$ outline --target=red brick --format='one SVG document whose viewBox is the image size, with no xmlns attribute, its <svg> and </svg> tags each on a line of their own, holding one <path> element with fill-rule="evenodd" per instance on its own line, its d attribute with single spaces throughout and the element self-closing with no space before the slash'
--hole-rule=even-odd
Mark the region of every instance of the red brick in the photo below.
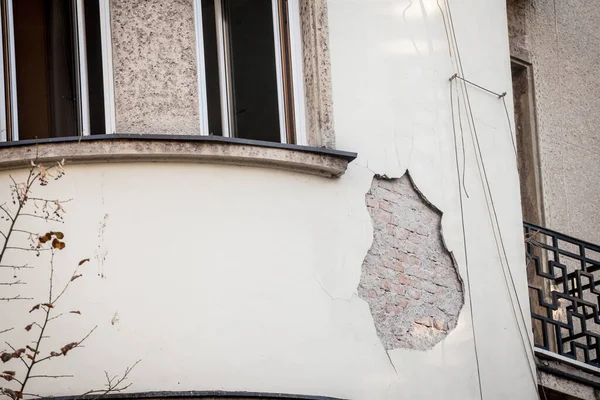
<svg viewBox="0 0 600 400">
<path fill-rule="evenodd" d="M 396 251 L 395 254 L 395 258 L 404 263 L 405 263 L 409 261 L 409 257 L 405 252 L 401 251 Z"/>
<path fill-rule="evenodd" d="M 373 197 L 369 196 L 366 199 L 366 203 L 368 207 L 372 207 L 374 208 L 378 207 L 378 200 Z"/>
<path fill-rule="evenodd" d="M 404 309 L 409 306 L 409 301 L 405 299 L 402 299 L 398 302 L 398 306 Z"/>
<path fill-rule="evenodd" d="M 410 278 L 403 274 L 398 274 L 398 279 L 399 283 L 406 285 L 409 285 L 410 283 Z"/>
<path fill-rule="evenodd" d="M 394 204 L 384 200 L 380 200 L 378 204 L 380 209 L 386 211 L 390 213 L 393 213 L 394 211 Z"/>
<path fill-rule="evenodd" d="M 405 293 L 405 289 L 403 286 L 396 284 L 391 284 L 392 291 L 398 294 L 402 295 Z"/>
<path fill-rule="evenodd" d="M 398 239 L 403 240 L 407 240 L 409 235 L 409 231 L 408 231 L 404 228 L 398 227 L 396 230 L 395 234 Z"/>
<path fill-rule="evenodd" d="M 392 315 L 398 314 L 400 310 L 399 309 L 398 307 L 391 304 L 387 304 L 389 305 L 386 305 L 386 312 L 389 314 L 394 314 Z"/>
<path fill-rule="evenodd" d="M 383 223 L 388 224 L 392 222 L 392 215 L 388 212 L 380 210 L 378 210 L 374 212 L 374 218 L 375 220 Z"/>
<path fill-rule="evenodd" d="M 405 268 L 403 263 L 399 261 L 394 261 L 393 264 L 392 268 L 400 272 L 404 272 Z"/>
<path fill-rule="evenodd" d="M 382 266 L 378 267 L 377 266 L 376 272 L 377 270 L 377 276 L 378 276 L 385 279 L 386 278 L 388 277 L 388 270 L 384 267 L 386 266 L 380 267 Z"/>
<path fill-rule="evenodd" d="M 433 327 L 438 330 L 447 330 L 447 325 L 446 323 L 442 321 L 434 320 L 433 323 Z"/>
</svg>

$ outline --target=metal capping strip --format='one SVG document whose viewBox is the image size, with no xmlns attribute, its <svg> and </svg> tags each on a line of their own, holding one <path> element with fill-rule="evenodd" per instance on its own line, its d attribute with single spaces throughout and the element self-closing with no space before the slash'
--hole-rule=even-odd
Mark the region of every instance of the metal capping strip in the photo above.
<svg viewBox="0 0 600 400">
<path fill-rule="evenodd" d="M 345 399 L 323 396 L 274 393 L 246 392 L 212 391 L 179 391 L 173 392 L 169 391 L 159 392 L 122 393 L 108 394 L 102 398 L 118 400 L 119 399 L 187 399 L 196 398 L 200 399 L 207 398 L 223 398 L 246 399 L 256 399 L 273 400 L 277 399 L 286 400 L 343 400 Z M 48 399 L 49 400 L 69 400 L 86 399 L 86 396 L 62 396 L 60 397 L 55 397 L 41 398 L 40 400 Z M 93 396 L 89 396 L 91 399 Z"/>
<path fill-rule="evenodd" d="M 64 137 L 44 139 L 15 141 L 13 142 L 0 142 L 0 148 L 6 148 L 28 146 L 40 144 L 85 142 L 102 141 L 137 140 L 146 141 L 170 141 L 193 142 L 207 142 L 226 143 L 234 145 L 249 145 L 258 147 L 278 149 L 285 149 L 321 155 L 331 156 L 343 159 L 349 162 L 353 161 L 357 157 L 357 153 L 323 148 L 263 141 L 235 138 L 228 138 L 217 136 L 191 135 L 137 134 L 104 134 L 99 135 Z"/>
</svg>

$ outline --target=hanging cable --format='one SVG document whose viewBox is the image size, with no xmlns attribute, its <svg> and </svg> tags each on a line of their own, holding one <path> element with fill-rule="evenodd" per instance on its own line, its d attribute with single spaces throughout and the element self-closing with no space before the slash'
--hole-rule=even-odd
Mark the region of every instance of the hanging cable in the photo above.
<svg viewBox="0 0 600 400">
<path fill-rule="evenodd" d="M 504 98 L 507 94 L 507 92 L 504 92 L 500 94 L 488 89 L 469 80 L 455 73 L 450 79 L 452 80 L 457 79 L 459 79 L 471 85 L 500 98 Z"/>
<path fill-rule="evenodd" d="M 515 141 L 515 136 L 512 127 L 512 122 L 511 122 L 509 114 L 507 105 L 505 99 L 505 97 L 502 97 L 502 99 L 507 119 L 510 132 L 510 136 L 512 141 L 514 152 L 516 158 L 518 153 L 517 148 Z"/>
<path fill-rule="evenodd" d="M 492 228 L 496 244 L 499 254 L 502 270 L 509 294 L 509 298 L 513 307 L 513 311 L 515 316 L 520 337 L 527 355 L 528 347 L 522 334 L 521 327 L 517 318 L 517 314 L 514 310 L 515 306 L 510 289 L 502 257 L 509 263 L 506 250 L 500 229 L 499 222 L 483 158 L 476 128 L 470 100 L 467 87 L 463 87 L 463 95 L 467 106 L 469 126 L 472 127 L 472 140 L 476 154 L 476 159 L 486 199 L 486 203 L 492 224 Z M 452 36 L 456 50 L 458 67 L 460 74 L 464 76 L 464 71 L 459 51 L 457 38 L 451 11 L 448 0 L 445 0 L 448 13 L 448 18 Z M 508 272 L 519 310 L 518 314 L 520 315 L 523 322 L 523 327 L 527 326 L 514 281 L 509 264 L 508 266 Z M 537 390 L 537 381 L 534 371 L 530 368 L 533 382 L 536 390 L 535 391 L 539 399 L 539 393 Z M 501 96 L 477 85 L 475 85 L 496 95 Z M 532 357 L 534 357 L 534 351 L 531 347 Z M 496 226 L 498 230 L 498 237 L 496 234 Z M 532 344 L 527 340 L 530 348 Z M 502 249 L 500 255 L 500 246 Z M 493 212 L 493 221 L 492 218 L 492 210 Z"/>
<path fill-rule="evenodd" d="M 471 283 L 469 271 L 469 262 L 466 229 L 465 224 L 465 215 L 462 191 L 460 188 L 461 175 L 460 171 L 458 149 L 458 144 L 456 130 L 453 95 L 453 82 L 451 79 L 450 84 L 450 96 L 452 120 L 452 127 L 454 139 L 454 143 L 459 197 L 462 229 L 463 242 L 463 246 L 465 261 L 466 279 L 468 295 L 469 299 L 470 315 L 471 324 L 473 332 L 473 340 L 475 357 L 478 374 L 478 385 L 480 397 L 483 400 L 483 391 L 481 377 L 479 356 L 475 331 L 474 311 L 473 304 L 473 298 L 471 288 Z"/>
<path fill-rule="evenodd" d="M 512 122 L 509 115 L 508 109 L 505 98 L 506 98 L 507 92 L 504 92 L 500 94 L 486 88 L 462 77 L 455 73 L 449 80 L 459 79 L 471 85 L 491 94 L 497 97 L 502 100 L 507 119 L 510 135 L 511 140 L 516 158 L 517 154 L 517 146 L 516 146 L 514 133 L 512 127 Z"/>
</svg>

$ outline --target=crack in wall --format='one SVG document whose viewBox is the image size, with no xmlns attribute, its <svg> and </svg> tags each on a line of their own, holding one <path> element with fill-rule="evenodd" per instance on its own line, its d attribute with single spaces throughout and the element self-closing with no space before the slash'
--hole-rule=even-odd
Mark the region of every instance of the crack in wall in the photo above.
<svg viewBox="0 0 600 400">
<path fill-rule="evenodd" d="M 373 243 L 363 262 L 358 295 L 369 304 L 379 337 L 386 350 L 400 348 L 427 350 L 443 340 L 456 325 L 460 311 L 464 303 L 463 286 L 453 258 L 444 243 L 441 231 L 442 213 L 419 192 L 407 172 L 402 178 L 394 179 L 376 175 L 366 196 L 366 204 L 372 219 L 374 231 Z"/>
</svg>

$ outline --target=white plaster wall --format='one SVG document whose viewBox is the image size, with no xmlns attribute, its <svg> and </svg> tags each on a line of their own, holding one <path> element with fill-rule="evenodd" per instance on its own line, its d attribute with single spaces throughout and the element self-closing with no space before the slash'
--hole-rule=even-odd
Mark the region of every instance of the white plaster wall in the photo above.
<svg viewBox="0 0 600 400">
<path fill-rule="evenodd" d="M 536 397 L 528 363 L 501 270 L 472 147 L 468 144 L 465 216 L 473 310 L 466 303 L 456 329 L 433 349 L 427 352 L 396 350 L 387 355 L 378 339 L 368 305 L 356 296 L 362 262 L 372 241 L 372 226 L 364 201 L 374 173 L 400 178 L 408 168 L 422 193 L 444 213 L 443 231 L 447 247 L 454 252 L 463 280 L 467 275 L 464 254 L 450 115 L 448 78 L 453 74 L 441 14 L 435 0 L 329 0 L 329 12 L 336 139 L 339 148 L 361 154 L 339 181 L 267 169 L 185 164 L 141 164 L 69 166 L 67 176 L 37 193 L 50 197 L 72 198 L 63 230 L 67 235 L 68 249 L 58 257 L 57 279 L 68 279 L 77 260 L 93 257 L 64 300 L 63 308 L 81 310 L 83 315 L 56 320 L 49 341 L 51 350 L 80 337 L 96 324 L 100 326 L 83 347 L 49 364 L 52 374 L 75 373 L 75 379 L 38 381 L 31 391 L 42 394 L 76 394 L 102 384 L 104 369 L 116 374 L 138 359 L 143 359 L 133 374 L 131 391 L 236 390 L 324 395 L 350 399 L 479 399 L 471 317 L 473 311 L 484 399 L 532 399 Z M 524 271 L 518 179 L 504 110 L 496 98 L 470 89 L 478 131 L 506 247 L 527 321 L 526 278 Z M 451 3 L 467 77 L 498 91 L 510 91 L 510 74 L 504 1 L 461 0 Z M 23 294 L 39 295 L 45 288 L 45 256 L 27 259 L 39 269 L 21 274 L 30 283 Z M 0 312 L 18 327 L 30 324 L 29 304 L 1 304 Z M 5 339 L 18 343 L 22 330 L 7 333 Z M 0 187 L 6 188 L 10 178 L 2 172 Z M 25 261 L 23 254 L 14 254 L 14 262 Z"/>
<path fill-rule="evenodd" d="M 450 60 L 443 20 L 436 1 L 352 1 L 332 0 L 329 6 L 335 115 L 338 148 L 357 149 L 360 155 L 355 167 L 361 166 L 380 174 L 398 178 L 408 168 L 416 184 L 426 197 L 444 212 L 443 229 L 446 243 L 457 259 L 463 279 L 466 278 L 451 122 L 448 79 L 455 71 Z M 475 323 L 484 399 L 536 398 L 523 346 L 505 285 L 471 141 L 467 133 L 466 140 L 466 186 L 470 197 L 465 203 L 466 230 Z M 507 119 L 501 102 L 495 96 L 469 88 L 474 116 L 501 229 L 526 322 L 528 318 L 518 179 Z M 466 305 L 456 330 L 445 341 L 427 354 L 395 350 L 391 355 L 402 381 L 395 398 L 479 398 L 474 358 L 469 309 Z M 466 77 L 497 92 L 511 91 L 511 85 L 505 3 L 501 1 L 469 1 L 450 1 Z"/>
</svg>

